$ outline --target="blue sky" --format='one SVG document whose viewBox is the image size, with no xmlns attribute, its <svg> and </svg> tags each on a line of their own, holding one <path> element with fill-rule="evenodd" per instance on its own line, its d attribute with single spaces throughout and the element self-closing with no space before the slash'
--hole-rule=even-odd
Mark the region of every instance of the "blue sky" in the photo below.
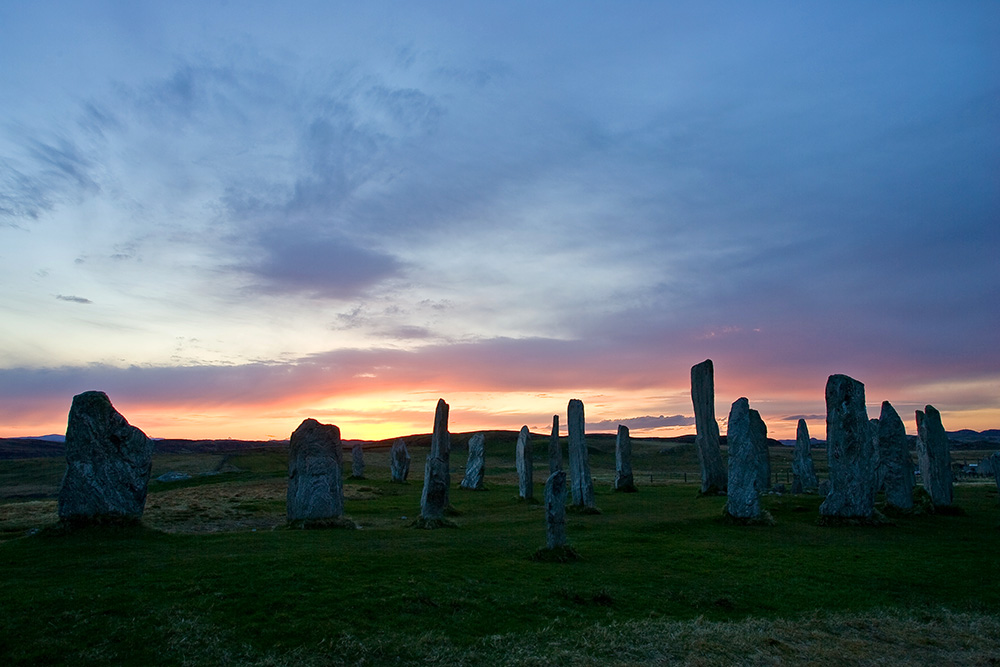
<svg viewBox="0 0 1000 667">
<path fill-rule="evenodd" d="M 429 429 L 437 396 L 450 400 L 454 428 L 542 426 L 573 397 L 585 399 L 591 423 L 661 416 L 662 434 L 690 424 L 689 368 L 706 357 L 716 360 L 717 413 L 745 395 L 778 435 L 794 432 L 794 415 L 823 413 L 823 384 L 830 373 L 847 373 L 866 383 L 870 406 L 890 399 L 902 414 L 930 402 L 943 411 L 946 428 L 1000 426 L 1000 355 L 997 351 L 1000 228 L 1000 6 L 990 2 L 822 3 L 286 3 L 0 2 L 0 313 L 0 428 L 5 436 L 61 429 L 72 394 L 102 388 L 130 420 L 154 435 L 285 437 L 307 415 L 339 424 L 347 437 Z"/>
</svg>

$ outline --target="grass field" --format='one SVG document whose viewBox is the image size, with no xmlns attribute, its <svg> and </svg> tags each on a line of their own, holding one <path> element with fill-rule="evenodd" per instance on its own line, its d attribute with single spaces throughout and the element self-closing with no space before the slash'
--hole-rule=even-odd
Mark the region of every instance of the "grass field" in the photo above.
<svg viewBox="0 0 1000 667">
<path fill-rule="evenodd" d="M 590 453 L 601 515 L 569 515 L 566 533 L 583 560 L 568 564 L 536 563 L 529 558 L 545 539 L 542 506 L 518 501 L 513 465 L 513 440 L 488 439 L 487 492 L 459 491 L 465 452 L 452 452 L 452 503 L 460 512 L 457 529 L 422 531 L 408 527 L 419 511 L 424 450 L 415 449 L 410 483 L 389 484 L 387 449 L 366 453 L 368 479 L 346 481 L 346 513 L 362 530 L 284 530 L 286 453 L 276 447 L 232 456 L 190 454 L 156 458 L 154 476 L 169 470 L 218 473 L 169 484 L 152 482 L 143 528 L 91 529 L 70 534 L 38 529 L 55 523 L 55 499 L 62 460 L 0 461 L 0 480 L 8 498 L 0 503 L 0 664 L 257 664 L 672 664 L 1000 664 L 1000 510 L 995 487 L 984 483 L 955 486 L 963 516 L 920 515 L 896 519 L 893 527 L 829 528 L 817 526 L 818 496 L 767 495 L 763 503 L 778 522 L 772 527 L 735 527 L 721 521 L 724 498 L 699 497 L 693 448 L 636 441 L 637 494 L 612 493 L 613 457 L 601 443 Z M 542 439 L 536 442 L 536 495 L 540 496 L 547 455 Z"/>
</svg>

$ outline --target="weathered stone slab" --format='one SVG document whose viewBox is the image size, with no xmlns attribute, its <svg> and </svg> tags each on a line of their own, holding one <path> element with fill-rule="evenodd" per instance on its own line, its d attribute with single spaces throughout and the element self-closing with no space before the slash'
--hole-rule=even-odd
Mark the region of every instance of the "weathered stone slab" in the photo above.
<svg viewBox="0 0 1000 667">
<path fill-rule="evenodd" d="M 797 423 L 796 440 L 793 462 L 793 482 L 792 493 L 801 493 L 818 489 L 818 482 L 811 453 L 811 442 L 806 421 L 800 418 Z"/>
<path fill-rule="evenodd" d="M 838 374 L 829 376 L 826 387 L 827 425 L 827 454 L 829 465 L 829 490 L 820 508 L 821 517 L 866 521 L 873 517 L 875 493 L 875 454 L 865 402 L 864 384 L 850 377 Z"/>
<path fill-rule="evenodd" d="M 581 400 L 571 399 L 568 406 L 569 457 L 572 504 L 578 507 L 595 508 L 595 503 L 593 483 L 589 465 L 589 455 L 586 444 L 584 406 Z"/>
<path fill-rule="evenodd" d="M 761 515 L 761 511 L 759 498 L 761 493 L 760 454 L 754 435 L 748 399 L 742 397 L 733 403 L 729 414 L 727 431 L 728 459 L 728 492 L 725 510 L 729 516 L 742 520 L 758 519 Z"/>
<path fill-rule="evenodd" d="M 104 392 L 89 391 L 74 396 L 69 414 L 65 443 L 67 466 L 58 497 L 58 513 L 61 521 L 75 525 L 110 523 L 133 523 L 141 520 L 146 500 L 154 443 L 140 430 L 132 425 L 116 410 Z"/>
<path fill-rule="evenodd" d="M 410 468 L 411 458 L 404 440 L 398 438 L 392 446 L 390 452 L 390 473 L 392 482 L 402 483 L 407 480 Z"/>
<path fill-rule="evenodd" d="M 533 499 L 533 448 L 530 433 L 528 428 L 525 424 L 520 430 L 516 446 L 516 468 L 518 476 L 519 490 L 519 497 L 526 500 Z"/>
<path fill-rule="evenodd" d="M 287 492 L 287 519 L 290 523 L 317 524 L 341 518 L 343 512 L 342 461 L 341 438 L 339 429 L 336 425 L 322 424 L 314 419 L 305 419 L 291 435 L 289 447 L 289 468 Z"/>
<path fill-rule="evenodd" d="M 477 433 L 470 437 L 468 445 L 468 457 L 466 466 L 465 475 L 460 485 L 461 488 L 471 490 L 480 490 L 484 489 L 484 471 L 485 437 L 484 433 Z"/>
<path fill-rule="evenodd" d="M 562 450 L 559 439 L 559 416 L 554 414 L 548 450 L 549 454 L 549 470 L 550 474 L 562 469 Z"/>
<path fill-rule="evenodd" d="M 545 500 L 547 535 L 546 545 L 549 550 L 564 546 L 567 544 L 566 532 L 565 503 L 566 499 L 566 475 L 564 471 L 558 470 L 549 475 L 545 487 Z"/>
<path fill-rule="evenodd" d="M 431 445 L 425 465 L 425 476 L 421 502 L 421 518 L 426 522 L 441 521 L 449 504 L 450 473 L 449 469 L 450 447 L 450 435 L 448 431 L 448 421 L 449 405 L 439 398 L 436 409 Z"/>
<path fill-rule="evenodd" d="M 615 451 L 616 470 L 613 490 L 620 492 L 638 492 L 634 482 L 631 460 L 632 450 L 629 429 L 623 425 L 619 425 L 617 433 Z"/>
<path fill-rule="evenodd" d="M 696 424 L 696 446 L 701 472 L 701 494 L 706 495 L 718 494 L 723 496 L 726 492 L 727 476 L 721 453 L 719 428 L 715 415 L 714 392 L 714 363 L 709 359 L 691 367 L 691 392 Z"/>
<path fill-rule="evenodd" d="M 881 481 L 881 489 L 884 489 L 887 506 L 902 510 L 909 510 L 913 508 L 913 490 L 915 482 L 914 471 L 904 424 L 897 412 L 888 401 L 883 401 L 878 422 L 878 477 Z"/>
<path fill-rule="evenodd" d="M 757 454 L 756 467 L 758 478 L 758 491 L 762 494 L 769 492 L 771 488 L 771 472 L 769 450 L 767 442 L 767 428 L 765 423 L 757 410 L 749 409 L 750 432 L 752 441 Z"/>
<path fill-rule="evenodd" d="M 927 405 L 924 411 L 916 411 L 916 417 L 918 437 L 917 442 L 917 453 L 921 471 L 922 485 L 929 495 L 935 507 L 949 507 L 953 505 L 953 484 L 951 467 L 950 444 L 941 420 L 941 415 L 933 406 Z"/>
<path fill-rule="evenodd" d="M 365 464 L 364 460 L 363 447 L 362 443 L 358 442 L 352 446 L 352 477 L 356 479 L 364 479 Z"/>
</svg>

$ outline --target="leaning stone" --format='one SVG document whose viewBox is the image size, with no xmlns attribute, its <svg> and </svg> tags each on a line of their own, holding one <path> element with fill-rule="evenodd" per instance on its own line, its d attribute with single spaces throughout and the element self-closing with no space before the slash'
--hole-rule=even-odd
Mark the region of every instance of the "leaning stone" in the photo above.
<svg viewBox="0 0 1000 667">
<path fill-rule="evenodd" d="M 549 474 L 562 470 L 562 450 L 559 439 L 559 416 L 554 414 L 548 450 L 549 454 Z"/>
<path fill-rule="evenodd" d="M 750 409 L 749 414 L 751 438 L 757 453 L 756 463 L 758 478 L 758 489 L 761 494 L 768 493 L 771 488 L 771 472 L 769 452 L 767 440 L 767 427 L 757 410 Z"/>
<path fill-rule="evenodd" d="M 904 425 L 897 412 L 888 401 L 883 401 L 878 425 L 879 477 L 887 506 L 899 510 L 911 510 L 913 506 L 913 491 L 915 480 L 913 466 Z"/>
<path fill-rule="evenodd" d="M 631 445 L 629 429 L 623 425 L 619 425 L 616 440 L 615 452 L 616 470 L 614 484 L 614 491 L 632 493 L 637 492 L 634 480 L 631 462 Z"/>
<path fill-rule="evenodd" d="M 584 406 L 581 400 L 575 399 L 570 399 L 568 406 L 569 454 L 572 503 L 576 507 L 588 509 L 596 509 L 594 494 L 593 482 L 589 466 L 589 457 L 585 437 L 585 429 Z"/>
<path fill-rule="evenodd" d="M 741 397 L 732 404 L 728 420 L 727 439 L 729 453 L 728 466 L 728 490 L 725 514 L 740 520 L 751 520 L 761 517 L 760 499 L 761 489 L 761 478 L 759 472 L 759 452 L 755 442 L 748 399 Z"/>
<path fill-rule="evenodd" d="M 397 483 L 402 483 L 407 480 L 411 461 L 411 457 L 406 446 L 405 441 L 401 439 L 397 439 L 391 447 L 390 456 L 390 467 L 391 481 Z"/>
<path fill-rule="evenodd" d="M 448 431 L 448 420 L 449 406 L 440 398 L 437 404 L 430 450 L 425 464 L 424 483 L 421 500 L 421 513 L 416 526 L 423 528 L 435 528 L 446 524 L 444 514 L 449 505 L 449 496 L 450 474 L 449 469 L 450 447 L 450 435 Z"/>
<path fill-rule="evenodd" d="M 811 442 L 806 421 L 800 418 L 797 425 L 796 440 L 793 462 L 793 484 L 792 493 L 802 493 L 808 490 L 814 490 L 818 488 L 818 482 L 811 454 Z"/>
<path fill-rule="evenodd" d="M 465 475 L 460 485 L 460 488 L 471 490 L 484 490 L 484 451 L 485 435 L 482 433 L 478 433 L 470 437 L 468 444 L 468 457 L 466 466 Z"/>
<path fill-rule="evenodd" d="M 520 430 L 516 446 L 516 468 L 518 476 L 519 490 L 519 498 L 529 500 L 533 499 L 533 459 L 532 461 L 533 450 L 530 433 L 528 428 L 525 424 Z"/>
<path fill-rule="evenodd" d="M 829 469 L 829 491 L 820 507 L 821 523 L 824 518 L 837 519 L 823 523 L 842 523 L 844 519 L 866 521 L 873 517 L 875 493 L 875 452 L 866 410 L 864 384 L 844 375 L 830 375 L 826 387 L 827 425 L 827 454 Z"/>
<path fill-rule="evenodd" d="M 117 412 L 106 394 L 98 391 L 89 391 L 74 396 L 69 414 L 65 443 L 67 466 L 58 496 L 58 514 L 63 523 L 75 526 L 95 524 L 123 524 L 138 523 L 141 519 L 146 501 L 154 442 Z"/>
<path fill-rule="evenodd" d="M 941 420 L 941 415 L 933 406 L 927 405 L 924 411 L 916 411 L 916 418 L 918 435 L 917 442 L 917 453 L 920 466 L 923 486 L 928 493 L 935 508 L 949 507 L 953 505 L 953 496 L 950 445 Z"/>
<path fill-rule="evenodd" d="M 317 527 L 337 525 L 343 513 L 342 456 L 340 431 L 336 425 L 322 424 L 314 419 L 305 419 L 291 435 L 289 447 L 289 468 L 287 490 L 287 519 L 290 525 L 298 527 Z"/>
<path fill-rule="evenodd" d="M 364 475 L 365 467 L 362 443 L 358 442 L 352 446 L 352 478 L 357 479 L 365 479 Z"/>
<path fill-rule="evenodd" d="M 696 444 L 702 480 L 700 494 L 705 495 L 722 495 L 726 494 L 727 475 L 721 453 L 719 428 L 715 417 L 714 390 L 714 363 L 709 359 L 691 367 L 691 392 L 696 424 Z"/>
</svg>

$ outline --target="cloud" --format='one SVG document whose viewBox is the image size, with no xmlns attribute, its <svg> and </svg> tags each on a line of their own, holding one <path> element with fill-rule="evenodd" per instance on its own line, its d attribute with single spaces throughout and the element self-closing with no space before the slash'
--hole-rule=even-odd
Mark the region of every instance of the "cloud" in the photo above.
<svg viewBox="0 0 1000 667">
<path fill-rule="evenodd" d="M 596 431 L 616 430 L 618 425 L 623 425 L 632 430 L 647 430 L 659 428 L 682 426 L 691 426 L 695 424 L 694 418 L 681 415 L 661 416 L 645 416 L 613 420 L 605 420 L 586 424 L 586 428 Z"/>
<path fill-rule="evenodd" d="M 792 415 L 781 418 L 780 421 L 798 422 L 801 419 L 808 421 L 824 421 L 828 415 L 825 414 L 805 414 L 801 415 Z"/>
<path fill-rule="evenodd" d="M 54 296 L 56 299 L 64 301 L 82 304 L 92 304 L 93 302 L 89 299 L 77 296 L 61 295 L 62 294 Z"/>
</svg>

